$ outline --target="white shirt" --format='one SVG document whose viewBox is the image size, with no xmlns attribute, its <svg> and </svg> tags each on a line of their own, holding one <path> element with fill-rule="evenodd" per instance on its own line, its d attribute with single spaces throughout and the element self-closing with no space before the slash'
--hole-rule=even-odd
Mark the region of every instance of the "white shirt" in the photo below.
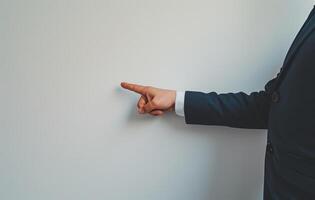
<svg viewBox="0 0 315 200">
<path fill-rule="evenodd" d="M 180 116 L 183 117 L 185 116 L 184 109 L 184 108 L 185 92 L 181 91 L 176 91 L 175 107 L 175 113 Z"/>
</svg>

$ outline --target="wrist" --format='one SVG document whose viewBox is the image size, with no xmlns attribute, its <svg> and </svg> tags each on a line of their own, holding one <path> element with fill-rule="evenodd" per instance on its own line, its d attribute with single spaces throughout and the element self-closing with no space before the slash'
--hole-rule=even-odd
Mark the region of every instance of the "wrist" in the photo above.
<svg viewBox="0 0 315 200">
<path fill-rule="evenodd" d="M 168 110 L 169 111 L 175 111 L 176 97 L 176 91 L 174 90 L 170 90 L 170 102 L 171 104 Z"/>
</svg>

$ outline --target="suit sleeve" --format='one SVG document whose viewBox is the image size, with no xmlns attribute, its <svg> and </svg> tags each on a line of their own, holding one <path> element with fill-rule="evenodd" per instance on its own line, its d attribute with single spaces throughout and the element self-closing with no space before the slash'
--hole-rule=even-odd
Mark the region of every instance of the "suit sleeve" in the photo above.
<svg viewBox="0 0 315 200">
<path fill-rule="evenodd" d="M 219 94 L 215 92 L 206 93 L 194 91 L 186 91 L 185 94 L 184 110 L 185 114 L 185 122 L 188 124 L 213 125 L 220 125 L 238 128 L 259 129 L 267 129 L 268 125 L 268 118 L 271 100 L 270 94 L 276 78 L 274 78 L 267 83 L 264 90 L 247 94 L 243 92 L 231 93 L 223 93 Z"/>
</svg>

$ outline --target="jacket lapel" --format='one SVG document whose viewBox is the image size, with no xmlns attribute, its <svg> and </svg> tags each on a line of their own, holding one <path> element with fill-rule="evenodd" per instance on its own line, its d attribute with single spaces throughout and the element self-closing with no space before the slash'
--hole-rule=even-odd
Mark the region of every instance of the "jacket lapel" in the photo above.
<svg viewBox="0 0 315 200">
<path fill-rule="evenodd" d="M 308 37 L 315 29 L 315 17 L 311 17 L 315 14 L 315 10 L 313 9 L 308 19 L 305 23 L 303 27 L 296 38 L 286 56 L 282 69 L 278 75 L 278 79 L 276 83 L 276 88 L 278 87 L 285 75 L 289 68 L 291 62 L 295 56 L 297 52 L 302 45 Z"/>
</svg>

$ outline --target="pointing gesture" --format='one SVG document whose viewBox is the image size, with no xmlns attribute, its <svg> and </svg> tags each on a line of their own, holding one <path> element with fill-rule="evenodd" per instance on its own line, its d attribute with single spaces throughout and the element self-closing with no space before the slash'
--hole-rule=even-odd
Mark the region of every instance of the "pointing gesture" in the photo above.
<svg viewBox="0 0 315 200">
<path fill-rule="evenodd" d="M 144 86 L 130 83 L 122 82 L 120 86 L 126 89 L 137 93 L 141 95 L 137 104 L 138 112 L 142 114 L 148 113 L 152 115 L 157 116 L 162 115 L 164 112 L 169 111 L 173 111 L 175 106 L 176 91 L 173 90 L 161 89 L 149 86 Z"/>
<path fill-rule="evenodd" d="M 137 93 L 143 95 L 145 95 L 145 91 L 147 87 L 148 88 L 149 87 L 145 86 L 129 83 L 123 82 L 122 81 L 121 86 L 124 88 Z"/>
</svg>

